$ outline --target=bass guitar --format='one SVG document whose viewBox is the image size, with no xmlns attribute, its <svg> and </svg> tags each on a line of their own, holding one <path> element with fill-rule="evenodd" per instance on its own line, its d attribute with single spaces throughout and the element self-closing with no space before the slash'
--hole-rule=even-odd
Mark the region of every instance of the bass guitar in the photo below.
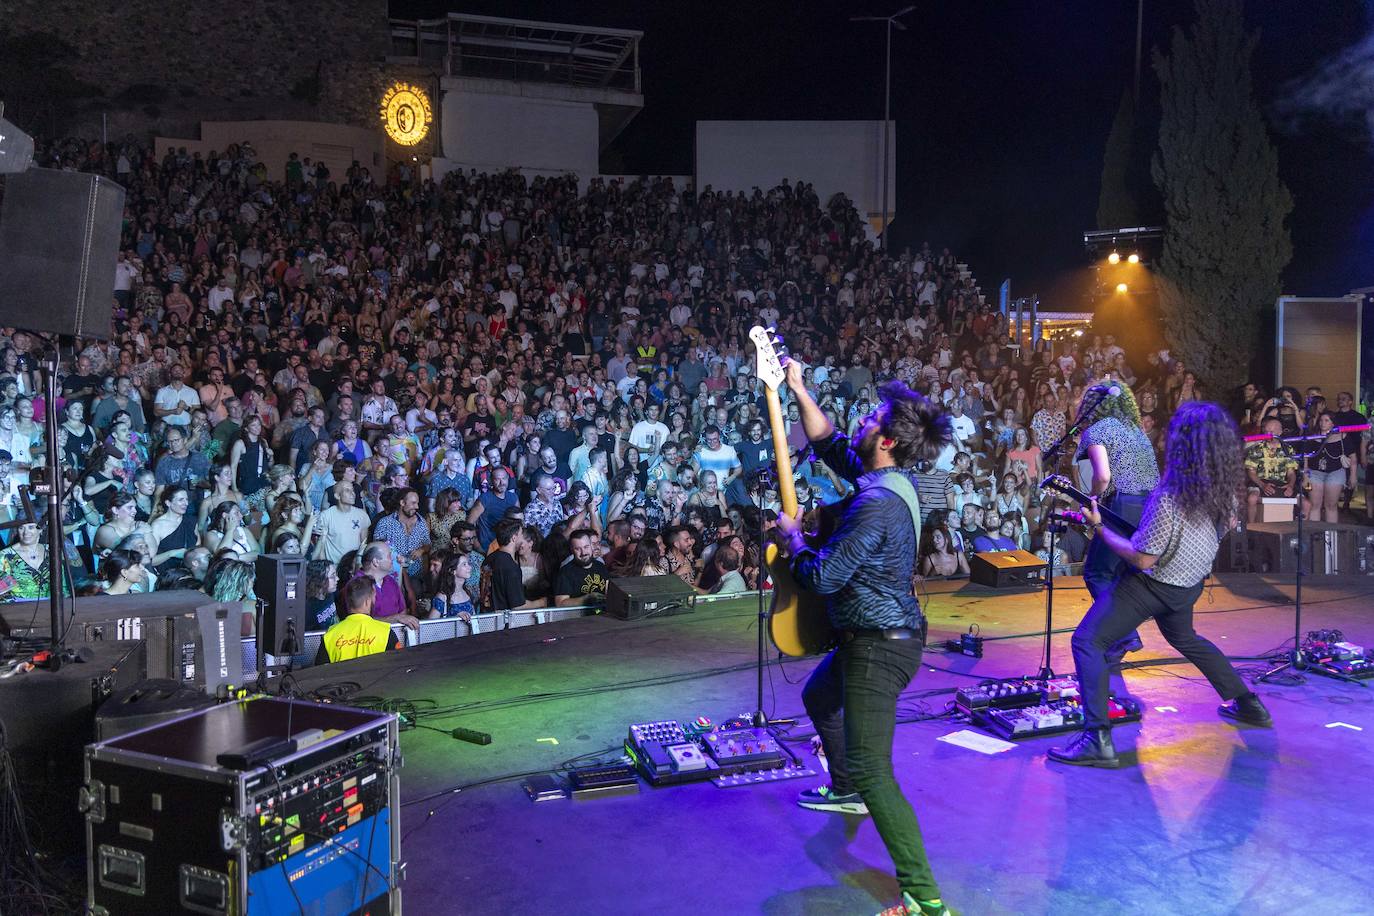
<svg viewBox="0 0 1374 916">
<path fill-rule="evenodd" d="M 787 559 L 778 545 L 771 543 L 765 546 L 764 560 L 773 583 L 769 630 L 774 645 L 784 655 L 798 657 L 822 653 L 835 643 L 835 634 L 830 623 L 823 596 L 804 590 L 793 577 Z M 795 515 L 797 507 L 794 479 L 778 391 L 785 378 L 784 353 L 780 354 L 781 343 L 765 328 L 756 325 L 748 334 L 755 347 L 757 376 L 763 382 L 776 463 L 778 492 L 782 511 L 790 516 Z"/>
<path fill-rule="evenodd" d="M 1081 506 L 1088 507 L 1092 501 L 1092 497 L 1073 486 L 1067 477 L 1060 475 L 1050 475 L 1040 484 L 1041 488 L 1056 492 L 1072 500 Z M 1137 531 L 1136 526 L 1132 523 L 1112 510 L 1099 504 L 1098 509 L 1103 525 L 1122 537 L 1129 538 Z"/>
</svg>

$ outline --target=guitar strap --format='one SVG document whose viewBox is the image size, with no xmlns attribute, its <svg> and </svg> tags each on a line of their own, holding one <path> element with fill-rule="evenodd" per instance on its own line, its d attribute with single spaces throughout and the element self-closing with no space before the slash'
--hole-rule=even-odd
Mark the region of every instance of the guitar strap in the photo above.
<svg viewBox="0 0 1374 916">
<path fill-rule="evenodd" d="M 897 494 L 906 504 L 911 514 L 916 542 L 919 546 L 921 533 L 921 518 L 917 493 L 914 486 L 905 472 L 899 472 L 884 474 L 877 478 L 873 485 Z"/>
</svg>

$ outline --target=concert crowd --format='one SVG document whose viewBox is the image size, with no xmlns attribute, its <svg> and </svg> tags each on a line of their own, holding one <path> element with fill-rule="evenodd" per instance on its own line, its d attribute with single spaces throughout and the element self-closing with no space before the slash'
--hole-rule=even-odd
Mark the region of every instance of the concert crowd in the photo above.
<svg viewBox="0 0 1374 916">
<path fill-rule="evenodd" d="M 1008 325 L 947 248 L 877 252 L 852 204 L 841 195 L 823 201 L 802 181 L 741 195 L 683 188 L 666 179 L 611 181 L 463 172 L 424 182 L 403 165 L 382 176 L 356 163 L 342 175 L 294 155 L 276 184 L 247 144 L 204 156 L 68 140 L 40 151 L 39 165 L 105 173 L 129 190 L 109 341 L 84 340 L 61 362 L 57 448 L 68 484 L 63 508 L 67 587 L 86 594 L 198 587 L 219 601 L 251 600 L 256 554 L 308 555 L 309 630 L 330 627 L 345 602 L 414 627 L 419 619 L 525 607 L 598 605 L 611 577 L 673 574 L 701 593 L 730 593 L 758 587 L 761 545 L 780 505 L 767 404 L 746 338 L 751 325 L 774 326 L 805 373 L 807 387 L 838 428 L 850 431 L 874 407 L 880 384 L 895 378 L 949 407 L 957 440 L 916 474 L 923 521 L 918 570 L 925 577 L 967 575 L 970 554 L 983 550 L 1030 549 L 1062 571 L 1082 561 L 1088 541 L 1072 528 L 1051 543 L 1043 477 L 1073 470 L 1073 445 L 1048 462 L 1044 454 L 1072 426 L 1086 385 L 1109 378 L 1134 391 L 1141 426 L 1155 446 L 1180 403 L 1218 398 L 1166 352 L 1130 352 L 1112 336 L 1070 336 L 1017 348 Z M 22 521 L 30 477 L 46 450 L 37 335 L 10 329 L 0 334 L 0 496 L 9 519 Z M 1312 509 L 1333 515 L 1346 505 L 1370 446 L 1367 436 L 1334 433 L 1307 457 L 1280 443 L 1257 443 L 1246 452 L 1253 499 L 1297 492 L 1299 461 L 1308 463 Z M 1350 397 L 1247 388 L 1230 405 L 1245 428 L 1287 434 L 1363 422 Z M 45 596 L 52 576 L 39 524 L 18 525 L 0 554 L 0 584 L 12 599 Z M 844 497 L 849 487 L 813 456 L 784 386 L 781 411 L 800 505 L 808 512 Z"/>
</svg>

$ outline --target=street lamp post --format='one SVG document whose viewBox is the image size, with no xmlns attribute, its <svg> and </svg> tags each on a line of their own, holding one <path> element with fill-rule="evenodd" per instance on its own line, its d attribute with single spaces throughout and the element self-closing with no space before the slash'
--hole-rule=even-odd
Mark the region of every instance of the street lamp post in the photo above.
<svg viewBox="0 0 1374 916">
<path fill-rule="evenodd" d="M 850 17 L 851 22 L 866 22 L 871 21 L 884 22 L 886 27 L 885 58 L 885 79 L 882 166 L 882 229 L 880 239 L 880 249 L 886 252 L 888 247 L 889 208 L 888 204 L 890 163 L 890 137 L 891 45 L 892 29 L 906 30 L 907 27 L 898 20 L 914 10 L 916 5 L 910 5 L 888 16 L 872 16 Z"/>
</svg>

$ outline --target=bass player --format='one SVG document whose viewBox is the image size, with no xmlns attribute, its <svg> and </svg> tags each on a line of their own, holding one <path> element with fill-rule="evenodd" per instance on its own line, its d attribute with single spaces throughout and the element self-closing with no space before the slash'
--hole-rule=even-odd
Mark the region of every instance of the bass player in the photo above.
<svg viewBox="0 0 1374 916">
<path fill-rule="evenodd" d="M 914 677 L 922 656 L 926 625 L 911 584 L 920 530 L 919 500 L 907 470 L 921 458 L 933 459 L 953 439 L 950 417 L 925 398 L 895 380 L 882 387 L 880 405 L 862 421 L 852 438 L 838 432 L 804 387 L 801 366 L 789 360 L 785 380 L 798 402 L 802 424 L 818 458 L 857 488 L 843 503 L 833 534 L 817 548 L 806 544 L 799 517 L 779 516 L 777 529 L 780 545 L 790 553 L 789 565 L 800 587 L 827 596 L 827 611 L 839 642 L 818 665 L 803 690 L 803 701 L 821 739 L 829 765 L 831 785 L 801 793 L 798 804 L 811 810 L 870 815 L 895 865 L 903 900 L 881 916 L 941 916 L 951 911 L 943 904 L 926 855 L 916 814 L 894 778 L 891 753 L 897 698 Z"/>
</svg>

